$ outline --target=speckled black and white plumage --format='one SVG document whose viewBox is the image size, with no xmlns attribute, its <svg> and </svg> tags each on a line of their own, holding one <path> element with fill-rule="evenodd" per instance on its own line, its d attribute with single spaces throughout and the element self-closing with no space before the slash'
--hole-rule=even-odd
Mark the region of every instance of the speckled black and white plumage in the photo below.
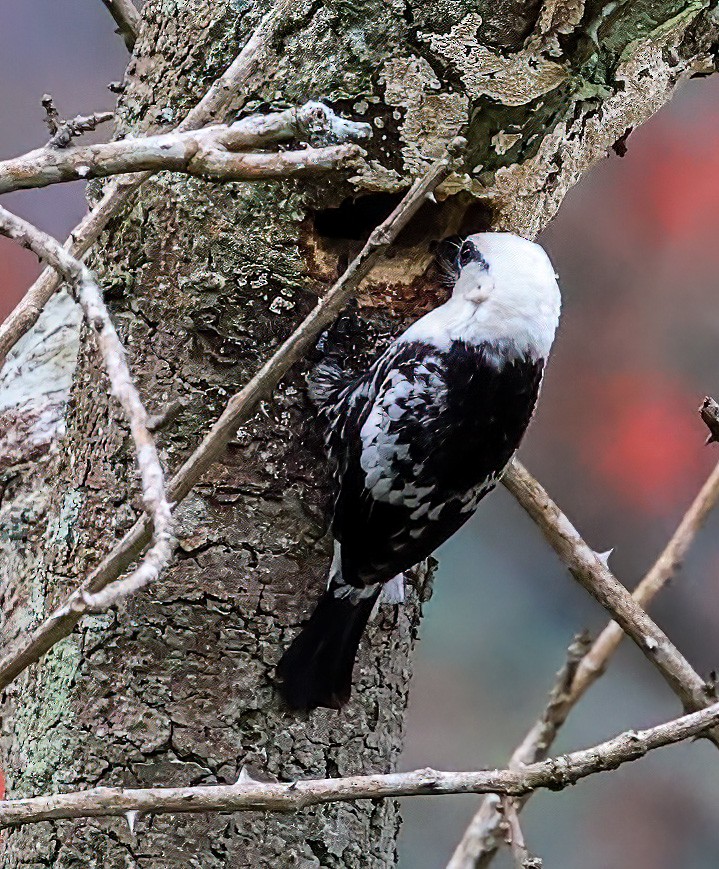
<svg viewBox="0 0 719 869">
<path fill-rule="evenodd" d="M 533 414 L 545 366 L 559 318 L 560 296 L 554 272 L 543 249 L 514 235 L 486 233 L 468 237 L 458 251 L 452 299 L 416 322 L 390 345 L 359 378 L 346 385 L 339 370 L 330 363 L 321 367 L 314 380 L 313 396 L 328 422 L 327 446 L 338 484 L 332 530 L 336 542 L 328 589 L 307 625 L 285 654 L 278 669 L 284 698 L 292 708 L 339 707 L 349 698 L 353 663 L 359 640 L 383 585 L 431 554 L 470 518 L 481 498 L 493 489 L 519 444 Z"/>
<path fill-rule="evenodd" d="M 372 378 L 353 385 L 338 404 L 328 443 L 330 455 L 337 463 L 339 490 L 332 527 L 334 538 L 341 543 L 341 574 L 344 582 L 357 587 L 386 581 L 427 557 L 471 516 L 480 499 L 492 489 L 518 445 L 532 415 L 543 370 L 543 360 L 517 359 L 498 364 L 498 353 L 489 344 L 476 346 L 460 341 L 444 352 L 421 342 L 395 343 L 376 366 Z M 471 408 L 492 408 L 490 413 L 472 413 Z"/>
</svg>

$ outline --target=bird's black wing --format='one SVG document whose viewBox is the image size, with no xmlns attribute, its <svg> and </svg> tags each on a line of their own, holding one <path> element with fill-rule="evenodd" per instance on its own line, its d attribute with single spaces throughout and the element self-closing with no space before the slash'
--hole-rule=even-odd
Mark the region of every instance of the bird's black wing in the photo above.
<svg viewBox="0 0 719 869">
<path fill-rule="evenodd" d="M 363 378 L 344 397 L 342 410 L 335 419 L 328 442 L 330 454 L 336 462 L 339 487 L 333 522 L 333 535 L 341 544 L 343 578 L 347 583 L 361 585 L 386 580 L 416 563 L 432 551 L 461 524 L 465 517 L 440 523 L 427 521 L 427 513 L 438 505 L 438 482 L 431 458 L 438 458 L 451 435 L 447 413 L 448 390 L 443 362 L 434 348 L 415 343 L 401 343 L 390 348 Z"/>
<path fill-rule="evenodd" d="M 361 380 L 345 391 L 330 429 L 328 448 L 336 463 L 339 486 L 332 531 L 341 544 L 343 581 L 357 586 L 387 580 L 428 556 L 470 517 L 478 502 L 494 486 L 524 433 L 534 407 L 543 365 L 526 359 L 499 364 L 490 348 L 453 347 L 447 354 L 419 342 L 394 344 Z"/>
</svg>

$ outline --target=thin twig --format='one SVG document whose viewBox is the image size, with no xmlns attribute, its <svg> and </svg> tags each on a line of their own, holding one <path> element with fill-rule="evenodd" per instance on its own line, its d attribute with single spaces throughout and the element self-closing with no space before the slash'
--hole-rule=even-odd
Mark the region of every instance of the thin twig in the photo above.
<svg viewBox="0 0 719 869">
<path fill-rule="evenodd" d="M 86 320 L 96 336 L 113 394 L 118 400 L 126 416 L 135 448 L 142 484 L 143 502 L 153 528 L 153 544 L 141 563 L 129 577 L 108 586 L 101 594 L 84 596 L 83 603 L 87 610 L 103 609 L 119 597 L 145 585 L 156 578 L 168 563 L 173 551 L 173 519 L 165 491 L 165 478 L 154 440 L 147 428 L 148 415 L 131 377 L 122 345 L 113 325 L 94 276 L 85 265 L 70 255 L 61 244 L 32 225 L 0 207 L 0 233 L 24 246 L 57 271 L 75 290 Z"/>
<path fill-rule="evenodd" d="M 322 103 L 312 101 L 297 109 L 291 109 L 264 116 L 251 116 L 227 125 L 216 125 L 195 131 L 175 132 L 153 136 L 121 139 L 113 142 L 68 148 L 48 146 L 0 163 L 0 194 L 82 179 L 86 180 L 130 173 L 169 170 L 217 180 L 232 181 L 282 177 L 336 170 L 355 161 L 362 152 L 358 147 L 346 142 L 371 136 L 371 125 L 343 119 Z M 264 147 L 294 138 L 303 141 L 319 142 L 324 146 L 276 153 L 237 153 Z"/>
<path fill-rule="evenodd" d="M 163 136 L 158 143 L 153 142 L 147 147 L 128 147 L 128 141 L 73 149 L 74 153 L 60 152 L 61 159 L 46 159 L 42 168 L 27 176 L 15 175 L 11 181 L 7 179 L 0 180 L 0 193 L 7 192 L 2 181 L 8 180 L 9 189 L 35 188 L 73 180 L 87 180 L 129 173 L 161 170 L 180 172 L 214 181 L 252 181 L 310 175 L 336 171 L 355 165 L 363 152 L 358 146 L 350 144 L 272 153 L 231 153 L 219 149 L 195 150 L 195 142 L 181 142 L 175 147 L 162 141 Z M 147 143 L 134 140 L 143 146 Z"/>
<path fill-rule="evenodd" d="M 42 98 L 41 103 L 45 111 L 45 122 L 51 134 L 47 149 L 62 149 L 67 147 L 73 138 L 79 137 L 85 133 L 94 131 L 99 125 L 108 122 L 114 118 L 114 112 L 110 111 L 98 112 L 87 115 L 79 115 L 72 119 L 66 120 L 61 118 L 55 106 L 51 95 L 45 94 Z"/>
<path fill-rule="evenodd" d="M 514 859 L 516 869 L 542 869 L 542 860 L 529 854 L 519 819 L 516 799 L 504 794 L 499 800 L 501 811 L 509 845 Z"/>
<path fill-rule="evenodd" d="M 276 812 L 295 812 L 310 806 L 333 802 L 410 796 L 492 792 L 518 797 L 540 788 L 561 790 L 590 775 L 609 770 L 644 756 L 650 751 L 694 737 L 719 724 L 719 703 L 707 708 L 641 731 L 631 730 L 595 746 L 546 760 L 518 770 L 486 770 L 474 772 L 441 772 L 430 768 L 402 773 L 363 775 L 331 779 L 296 781 L 289 783 L 253 781 L 244 773 L 234 785 L 132 789 L 100 787 L 81 792 L 11 800 L 0 802 L 0 827 L 17 826 L 41 821 L 85 817 L 122 816 L 132 811 L 140 814 L 257 811 Z"/>
<path fill-rule="evenodd" d="M 550 691 L 544 710 L 532 729 L 512 756 L 510 763 L 515 765 L 532 763 L 547 756 L 559 726 L 565 720 L 567 707 L 578 669 L 591 647 L 591 636 L 585 631 L 575 636 L 568 648 L 565 664 L 556 675 L 553 687 Z"/>
<path fill-rule="evenodd" d="M 663 632 L 632 597 L 628 590 L 616 579 L 603 561 L 588 545 L 544 489 L 518 461 L 513 460 L 502 481 L 539 527 L 547 540 L 577 581 L 600 603 L 655 667 L 682 702 L 686 709 L 693 710 L 704 708 L 715 700 L 714 688 L 697 674 L 686 659 Z M 719 734 L 711 733 L 708 737 L 719 746 Z"/>
<path fill-rule="evenodd" d="M 632 594 L 633 600 L 644 609 L 675 573 L 685 556 L 688 549 L 707 516 L 719 499 L 719 464 L 717 464 L 704 484 L 667 545 L 653 566 L 637 586 Z M 570 708 L 605 671 L 609 660 L 617 649 L 624 635 L 619 625 L 612 621 L 603 630 L 579 665 L 572 686 L 570 697 Z"/>
<path fill-rule="evenodd" d="M 244 85 L 260 66 L 264 53 L 272 43 L 276 31 L 291 17 L 294 6 L 293 0 L 280 0 L 266 14 L 240 53 L 223 75 L 214 82 L 200 102 L 192 109 L 177 128 L 179 132 L 198 129 L 219 119 L 224 120 L 231 110 L 241 104 Z M 120 176 L 108 184 L 102 198 L 88 215 L 76 226 L 65 245 L 76 259 L 81 259 L 100 235 L 110 220 L 124 208 L 138 189 L 154 173 L 144 172 L 125 178 Z M 6 356 L 18 340 L 34 325 L 48 301 L 62 282 L 53 269 L 46 269 L 29 289 L 24 297 L 0 327 L 0 368 L 4 363 Z"/>
<path fill-rule="evenodd" d="M 260 401 L 268 397 L 283 377 L 313 344 L 321 332 L 332 322 L 383 253 L 432 192 L 451 173 L 456 155 L 464 145 L 464 139 L 455 139 L 444 157 L 436 162 L 423 177 L 415 182 L 388 218 L 373 231 L 365 245 L 340 278 L 322 298 L 314 309 L 243 388 L 230 399 L 225 409 L 198 447 L 169 481 L 168 497 L 176 504 L 182 500 L 221 454 L 240 426 L 250 419 Z M 116 578 L 139 554 L 149 540 L 150 521 L 142 517 L 87 578 L 45 621 L 0 660 L 0 691 L 29 665 L 37 661 L 57 642 L 71 632 L 86 609 L 84 595 L 99 591 Z"/>
<path fill-rule="evenodd" d="M 622 629 L 614 621 L 610 621 L 589 648 L 572 645 L 567 665 L 558 675 L 546 709 L 512 754 L 509 765 L 512 769 L 518 764 L 528 764 L 544 758 L 569 714 L 584 694 L 605 671 L 624 636 Z M 707 478 L 660 555 L 632 593 L 635 602 L 645 608 L 662 589 L 677 570 L 707 517 L 719 500 L 719 462 Z M 486 869 L 497 849 L 501 817 L 496 810 L 496 800 L 489 796 L 482 803 L 457 846 L 446 869 Z"/>
<path fill-rule="evenodd" d="M 109 11 L 117 25 L 117 33 L 122 36 L 128 50 L 132 53 L 139 30 L 141 19 L 140 13 L 131 0 L 101 0 Z"/>
</svg>

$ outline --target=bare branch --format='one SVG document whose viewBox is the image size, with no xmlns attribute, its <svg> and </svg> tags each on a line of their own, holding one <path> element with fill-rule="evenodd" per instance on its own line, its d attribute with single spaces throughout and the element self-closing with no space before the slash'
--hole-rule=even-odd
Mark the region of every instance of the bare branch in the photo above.
<svg viewBox="0 0 719 869">
<path fill-rule="evenodd" d="M 282 177 L 335 170 L 350 164 L 360 156 L 362 150 L 346 141 L 372 135 L 369 124 L 353 122 L 341 118 L 321 103 L 311 102 L 302 107 L 264 116 L 252 116 L 228 125 L 217 125 L 199 130 L 125 139 L 102 144 L 60 149 L 52 145 L 0 163 L 0 194 L 20 189 L 39 188 L 58 183 L 140 172 L 177 171 L 218 180 L 232 181 Z M 276 153 L 232 153 L 292 139 L 310 138 L 324 142 L 335 141 L 323 147 Z"/>
<path fill-rule="evenodd" d="M 175 504 L 183 499 L 222 452 L 242 424 L 250 418 L 261 400 L 267 398 L 282 378 L 313 344 L 319 335 L 335 318 L 383 253 L 432 192 L 451 173 L 456 153 L 464 146 L 464 139 L 455 139 L 445 156 L 436 162 L 423 177 L 415 182 L 388 218 L 373 231 L 365 245 L 340 278 L 322 298 L 316 307 L 273 354 L 241 391 L 232 396 L 222 414 L 198 447 L 171 479 L 168 487 L 169 497 Z M 4 689 L 21 672 L 41 657 L 57 642 L 71 632 L 86 609 L 85 594 L 98 592 L 114 580 L 139 554 L 149 541 L 150 521 L 143 516 L 80 586 L 33 632 L 0 660 L 0 690 Z"/>
<path fill-rule="evenodd" d="M 501 813 L 508 840 L 515 863 L 516 869 L 542 869 L 543 862 L 535 857 L 531 856 L 527 848 L 519 818 L 516 799 L 505 795 L 500 798 Z"/>
<path fill-rule="evenodd" d="M 269 48 L 276 28 L 291 16 L 294 4 L 291 0 L 280 0 L 267 13 L 240 53 L 223 75 L 214 82 L 203 98 L 188 114 L 181 124 L 176 128 L 179 132 L 196 129 L 226 117 L 232 110 L 241 104 L 244 84 L 261 65 L 264 54 Z M 143 182 L 153 174 L 146 172 L 127 178 L 119 177 L 108 185 L 102 198 L 71 233 L 66 245 L 75 258 L 82 258 L 97 239 L 108 223 L 128 202 Z M 6 356 L 20 337 L 34 325 L 47 302 L 61 284 L 61 280 L 53 269 L 46 269 L 33 284 L 23 299 L 0 327 L 0 368 L 4 363 Z"/>
<path fill-rule="evenodd" d="M 114 115 L 112 111 L 99 112 L 88 115 L 79 115 L 67 121 L 61 118 L 55 106 L 51 95 L 45 94 L 41 101 L 46 114 L 45 122 L 51 134 L 51 138 L 48 143 L 48 148 L 65 148 L 73 138 L 95 130 L 97 126 L 113 119 Z"/>
<path fill-rule="evenodd" d="M 637 586 L 631 596 L 640 607 L 646 607 L 675 573 L 685 556 L 698 531 L 719 499 L 719 464 L 717 464 L 681 521 L 675 532 L 656 562 Z M 605 670 L 609 660 L 616 650 L 625 634 L 616 622 L 610 622 L 603 630 L 579 665 L 572 686 L 570 708 Z"/>
<path fill-rule="evenodd" d="M 577 672 L 590 647 L 591 640 L 587 632 L 575 636 L 567 651 L 567 659 L 561 670 L 557 673 L 544 710 L 527 735 L 514 752 L 510 760 L 510 767 L 514 768 L 520 765 L 526 765 L 546 757 L 559 727 L 566 720 L 567 709 Z"/>
<path fill-rule="evenodd" d="M 248 181 L 291 177 L 303 174 L 315 174 L 342 169 L 355 163 L 362 153 L 356 145 L 341 145 L 274 153 L 231 153 L 211 147 L 205 151 L 200 144 L 204 137 L 192 133 L 192 140 L 171 142 L 172 137 L 158 137 L 158 141 L 129 140 L 74 149 L 59 153 L 55 156 L 43 155 L 41 166 L 35 170 L 29 166 L 27 175 L 16 163 L 12 168 L 13 176 L 0 177 L 0 193 L 31 187 L 41 187 L 57 183 L 81 179 L 87 180 L 126 173 L 153 171 L 175 171 L 212 180 L 233 181 Z"/>
<path fill-rule="evenodd" d="M 429 768 L 403 773 L 364 775 L 332 779 L 297 781 L 289 783 L 255 781 L 243 774 L 234 785 L 211 785 L 191 787 L 128 789 L 102 787 L 74 793 L 0 801 L 0 827 L 17 826 L 41 821 L 83 817 L 123 816 L 130 812 L 142 814 L 255 811 L 295 812 L 310 806 L 340 801 L 426 795 L 497 793 L 518 797 L 542 788 L 561 790 L 590 775 L 609 770 L 644 756 L 650 751 L 697 736 L 719 723 L 719 703 L 702 710 L 645 730 L 625 732 L 601 744 L 515 770 L 486 770 L 474 772 L 441 772 Z"/>
<path fill-rule="evenodd" d="M 559 673 L 545 710 L 512 754 L 509 765 L 512 769 L 518 764 L 528 764 L 544 758 L 571 710 L 596 680 L 602 675 L 624 636 L 623 630 L 611 620 L 588 649 L 586 638 L 578 637 L 570 648 L 567 665 Z M 645 608 L 675 573 L 711 510 L 715 507 L 719 498 L 719 462 L 705 482 L 656 561 L 632 593 L 633 600 Z M 446 869 L 481 869 L 488 866 L 498 846 L 498 838 L 502 817 L 496 810 L 497 800 L 489 796 L 484 801 L 467 828 Z"/>
<path fill-rule="evenodd" d="M 83 606 L 86 610 L 105 608 L 120 596 L 143 586 L 155 579 L 168 563 L 173 551 L 173 522 L 170 506 L 166 498 L 164 474 L 153 438 L 147 428 L 147 412 L 132 381 L 122 345 L 115 330 L 94 277 L 87 267 L 72 256 L 57 241 L 0 206 L 0 233 L 29 249 L 58 272 L 74 289 L 88 324 L 96 336 L 113 393 L 124 410 L 133 440 L 142 483 L 143 502 L 154 529 L 152 546 L 142 562 L 132 574 L 120 582 L 109 585 L 100 595 L 84 595 Z"/>
<path fill-rule="evenodd" d="M 121 35 L 129 52 L 133 52 L 135 43 L 139 30 L 141 18 L 139 11 L 131 0 L 101 0 L 109 11 L 117 25 L 117 33 Z"/>
<path fill-rule="evenodd" d="M 511 464 L 502 481 L 539 527 L 547 540 L 578 582 L 598 601 L 657 669 L 686 708 L 693 710 L 704 708 L 714 701 L 714 687 L 700 677 L 666 635 L 634 600 L 626 588 L 617 580 L 598 556 L 587 544 L 543 488 L 516 459 Z M 708 737 L 719 746 L 719 734 L 711 733 Z"/>
</svg>

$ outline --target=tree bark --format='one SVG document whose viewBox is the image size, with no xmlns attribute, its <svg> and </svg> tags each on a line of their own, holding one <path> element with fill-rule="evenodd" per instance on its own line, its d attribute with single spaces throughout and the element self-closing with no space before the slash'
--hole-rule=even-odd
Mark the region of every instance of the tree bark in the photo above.
<svg viewBox="0 0 719 869">
<path fill-rule="evenodd" d="M 267 47 L 266 67 L 238 98 L 245 111 L 320 98 L 375 128 L 366 169 L 350 180 L 218 185 L 163 173 L 145 184 L 131 209 L 106 232 L 94 258 L 143 395 L 152 411 L 181 396 L 188 405 L 160 439 L 166 466 L 174 470 L 235 391 L 314 303 L 416 174 L 460 131 L 470 139 L 465 170 L 448 181 L 364 286 L 360 302 L 363 347 L 371 349 L 444 297 L 433 259 L 435 243 L 450 233 L 494 227 L 533 236 L 553 216 L 567 191 L 593 163 L 668 100 L 682 77 L 711 71 L 717 34 L 709 3 L 586 4 L 581 1 L 427 4 L 419 0 L 326 5 L 298 2 Z M 273 667 L 324 583 L 329 559 L 327 527 L 328 482 L 318 429 L 298 371 L 231 444 L 225 456 L 178 509 L 179 547 L 175 565 L 160 582 L 108 614 L 93 617 L 6 693 L 3 708 L 3 761 L 12 797 L 99 785 L 176 785 L 234 781 L 243 766 L 283 779 L 392 770 L 400 749 L 414 642 L 427 589 L 421 572 L 406 606 L 381 612 L 363 644 L 352 702 L 342 713 L 318 710 L 306 718 L 282 712 L 273 687 Z M 127 435 L 101 380 L 91 338 L 83 336 L 59 450 L 7 458 L 2 508 L 4 569 L 0 589 L 4 640 L 28 628 L 95 563 L 141 511 Z M 395 864 L 398 805 L 389 801 L 328 806 L 289 816 L 173 816 L 137 821 L 134 833 L 123 821 L 51 822 L 6 834 L 0 849 L 7 869 L 91 865 L 110 867 L 387 867 Z M 119 133 L 153 132 L 176 123 L 237 53 L 267 7 L 227 0 L 148 0 L 120 106 Z"/>
</svg>

